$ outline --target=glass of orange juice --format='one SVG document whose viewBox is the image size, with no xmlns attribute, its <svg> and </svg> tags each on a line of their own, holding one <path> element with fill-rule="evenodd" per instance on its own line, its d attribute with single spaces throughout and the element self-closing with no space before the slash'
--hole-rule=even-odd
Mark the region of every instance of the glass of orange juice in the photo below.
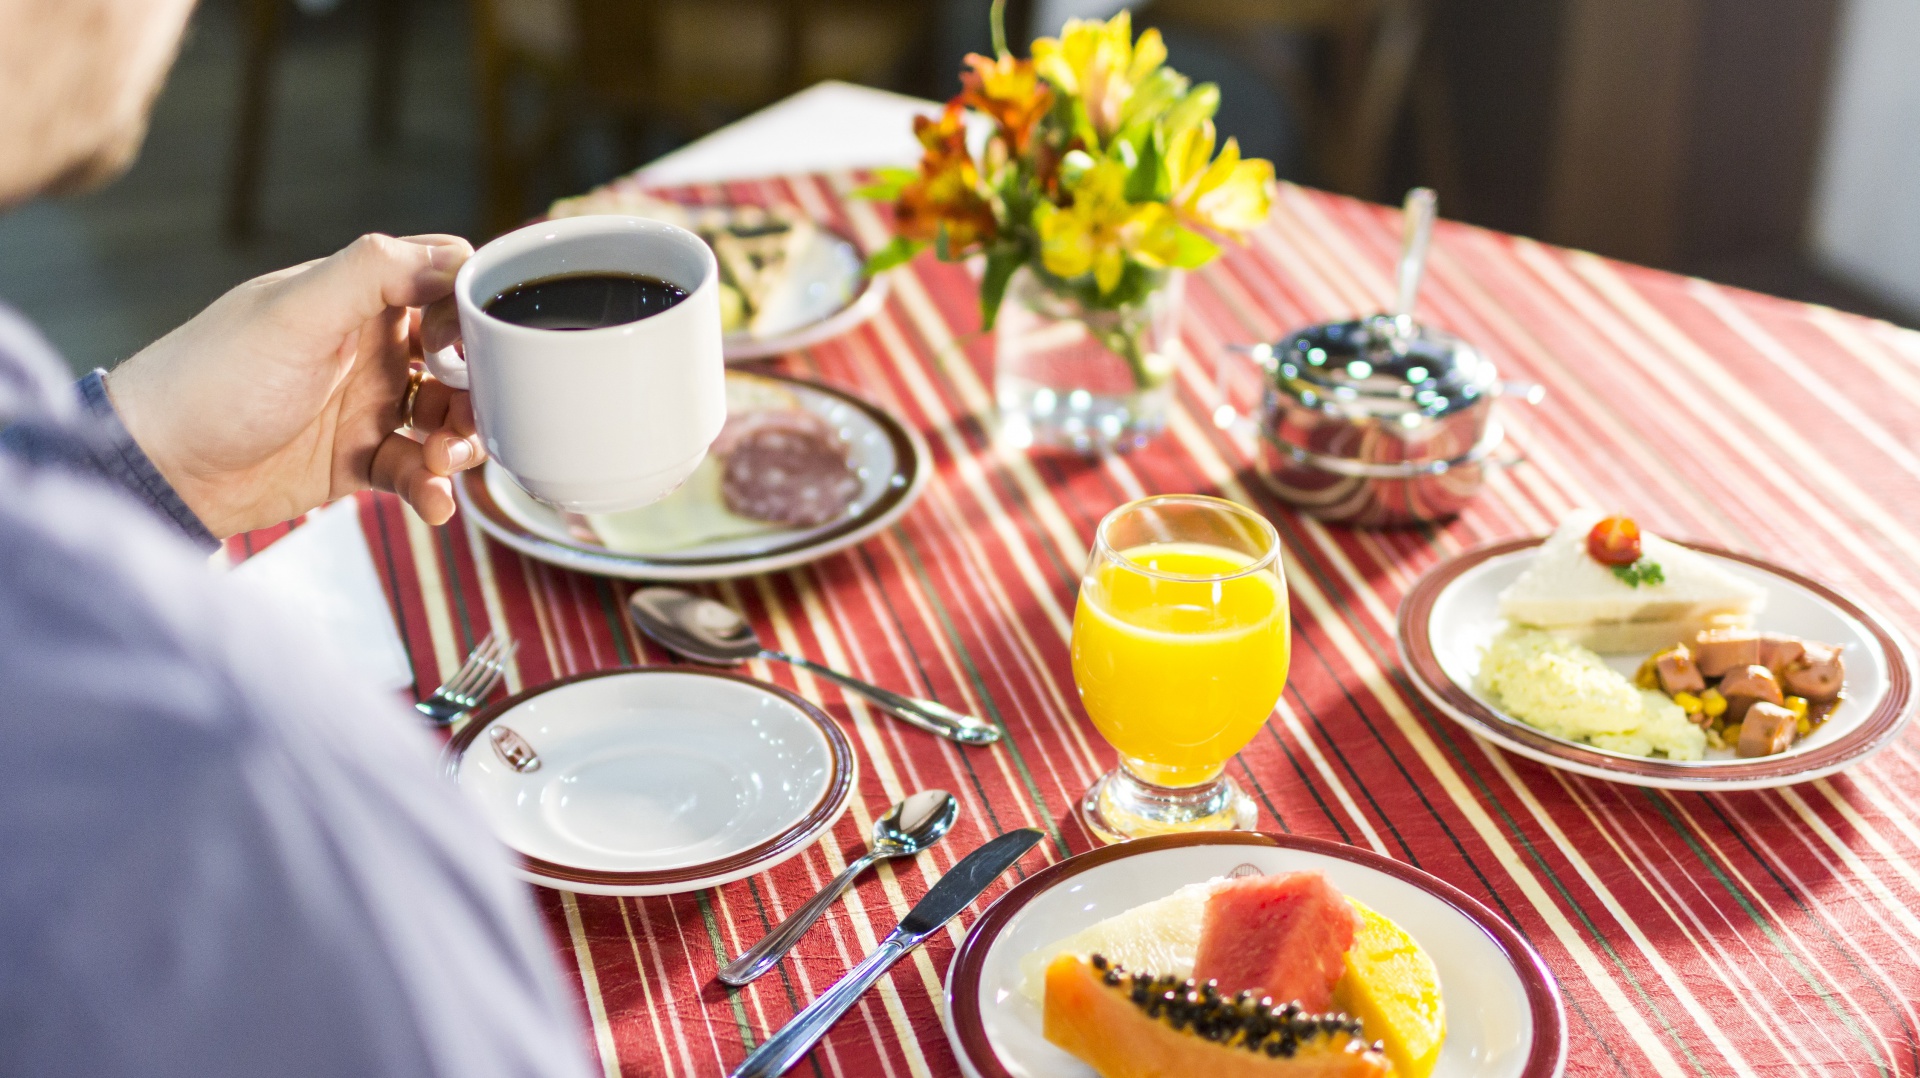
<svg viewBox="0 0 1920 1078">
<path fill-rule="evenodd" d="M 1196 495 L 1161 495 L 1125 504 L 1104 517 L 1097 530 L 1075 611 L 1071 643 L 1073 673 L 1083 706 L 1100 734 L 1119 751 L 1120 763 L 1091 786 L 1081 805 L 1091 829 L 1109 842 L 1154 834 L 1253 827 L 1256 815 L 1253 801 L 1225 773 L 1225 765 L 1265 725 L 1284 688 L 1290 656 L 1290 623 L 1278 534 L 1268 519 L 1231 501 Z"/>
</svg>

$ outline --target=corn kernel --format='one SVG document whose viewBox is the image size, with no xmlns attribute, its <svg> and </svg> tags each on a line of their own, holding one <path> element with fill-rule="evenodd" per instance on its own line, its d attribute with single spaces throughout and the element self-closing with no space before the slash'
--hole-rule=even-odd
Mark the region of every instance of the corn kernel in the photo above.
<svg viewBox="0 0 1920 1078">
<path fill-rule="evenodd" d="M 1808 718 L 1809 702 L 1803 697 L 1788 694 L 1785 698 L 1785 706 L 1804 724 Z"/>
<path fill-rule="evenodd" d="M 1635 673 L 1634 680 L 1636 687 L 1646 690 L 1656 690 L 1660 688 L 1656 663 L 1658 653 L 1643 662 Z"/>
<path fill-rule="evenodd" d="M 1796 719 L 1796 726 L 1797 732 L 1800 737 L 1806 737 L 1811 733 L 1812 727 L 1809 719 L 1802 715 Z"/>
<path fill-rule="evenodd" d="M 1700 697 L 1703 713 L 1712 718 L 1718 718 L 1727 710 L 1728 702 L 1716 688 L 1709 688 L 1702 693 Z"/>
<path fill-rule="evenodd" d="M 1672 699 L 1678 705 L 1689 715 L 1697 714 L 1703 711 L 1703 703 L 1700 697 L 1688 692 L 1678 692 L 1673 695 Z"/>
</svg>

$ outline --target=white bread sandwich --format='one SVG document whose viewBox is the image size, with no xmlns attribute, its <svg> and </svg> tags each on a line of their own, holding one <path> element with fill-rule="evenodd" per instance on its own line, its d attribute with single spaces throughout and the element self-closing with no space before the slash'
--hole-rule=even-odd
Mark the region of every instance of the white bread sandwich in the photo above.
<svg viewBox="0 0 1920 1078">
<path fill-rule="evenodd" d="M 1704 628 L 1749 627 L 1766 600 L 1764 589 L 1731 573 L 1712 558 L 1637 529 L 1629 520 L 1623 523 L 1631 541 L 1623 540 L 1619 519 L 1592 510 L 1574 510 L 1541 546 L 1526 571 L 1499 595 L 1500 613 L 1513 624 L 1536 627 L 1600 653 L 1643 653 L 1693 639 Z M 1601 537 L 1588 541 L 1605 519 Z"/>
</svg>

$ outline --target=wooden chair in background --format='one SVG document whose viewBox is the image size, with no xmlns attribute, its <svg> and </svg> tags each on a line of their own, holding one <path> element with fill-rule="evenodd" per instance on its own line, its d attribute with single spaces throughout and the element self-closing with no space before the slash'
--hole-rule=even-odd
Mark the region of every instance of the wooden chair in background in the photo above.
<svg viewBox="0 0 1920 1078">
<path fill-rule="evenodd" d="M 662 131 L 675 141 L 696 136 L 824 78 L 870 83 L 896 82 L 902 67 L 924 61 L 932 42 L 933 6 L 930 0 L 474 0 L 475 60 L 484 164 L 483 222 L 489 234 L 509 228 L 536 212 L 544 195 L 573 193 L 567 189 L 539 191 L 540 180 L 565 167 L 567 138 L 585 122 L 608 121 L 618 130 L 626 164 L 637 165 L 646 134 Z"/>
<path fill-rule="evenodd" d="M 243 53 L 242 76 L 223 228 L 231 239 L 244 240 L 254 235 L 258 227 L 260 196 L 271 123 L 272 108 L 290 0 L 241 0 L 239 7 Z M 370 51 L 367 104 L 367 133 L 376 150 L 391 147 L 398 133 L 399 84 L 405 23 L 405 0 L 371 0 L 368 25 Z"/>
<path fill-rule="evenodd" d="M 1392 160 L 1393 139 L 1403 119 L 1411 119 L 1422 179 L 1446 192 L 1459 189 L 1459 171 L 1445 89 L 1427 38 L 1428 0 L 1152 0 L 1140 9 L 1135 23 L 1201 31 L 1229 47 L 1278 35 L 1298 35 L 1311 46 L 1301 63 L 1277 64 L 1267 57 L 1254 57 L 1254 66 L 1268 75 L 1295 110 L 1303 126 L 1310 182 L 1340 192 L 1373 199 L 1394 199 L 1385 189 Z"/>
</svg>

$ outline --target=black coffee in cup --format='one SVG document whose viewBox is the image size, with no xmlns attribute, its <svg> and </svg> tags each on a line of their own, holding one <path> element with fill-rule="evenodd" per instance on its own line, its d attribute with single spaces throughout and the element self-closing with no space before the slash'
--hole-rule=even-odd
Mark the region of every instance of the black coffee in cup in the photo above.
<svg viewBox="0 0 1920 1078">
<path fill-rule="evenodd" d="M 481 306 L 486 313 L 507 322 L 533 328 L 560 330 L 579 330 L 601 328 L 635 322 L 671 308 L 686 298 L 688 291 L 666 280 L 648 275 L 600 272 L 550 276 L 514 285 L 498 293 Z"/>
</svg>

